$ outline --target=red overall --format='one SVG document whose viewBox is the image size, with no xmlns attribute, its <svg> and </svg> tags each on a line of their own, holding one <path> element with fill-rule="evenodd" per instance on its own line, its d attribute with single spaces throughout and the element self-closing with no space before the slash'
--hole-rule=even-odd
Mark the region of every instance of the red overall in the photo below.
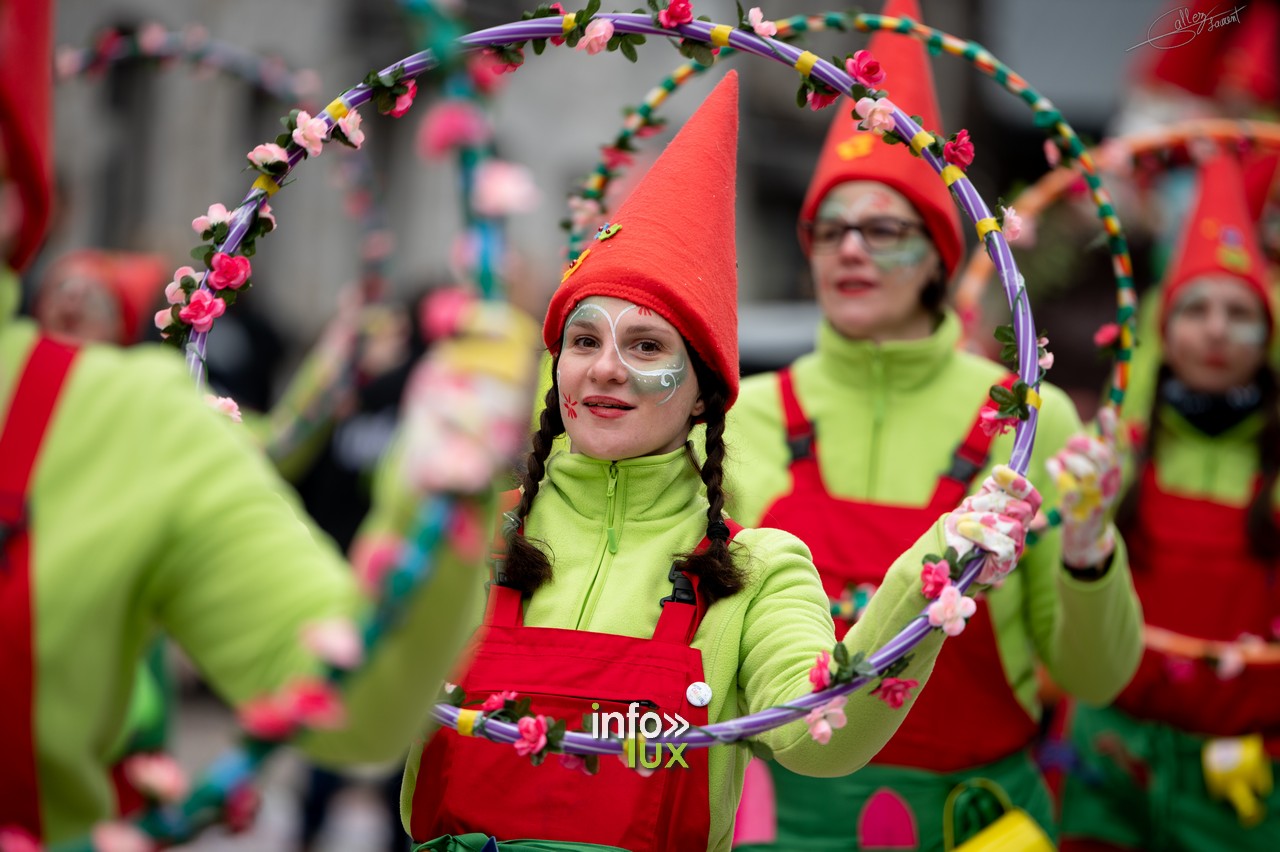
<svg viewBox="0 0 1280 852">
<path fill-rule="evenodd" d="M 1135 528 L 1124 532 L 1136 590 L 1148 625 L 1206 640 L 1233 642 L 1246 633 L 1269 638 L 1280 609 L 1280 566 L 1260 561 L 1249 552 L 1246 530 L 1247 509 L 1175 495 L 1160 489 L 1153 465 L 1145 468 Z M 1280 754 L 1280 673 L 1280 665 L 1249 665 L 1237 676 L 1224 680 L 1204 662 L 1178 669 L 1180 676 L 1174 678 L 1163 654 L 1147 648 L 1137 673 L 1115 704 L 1132 716 L 1155 720 L 1185 731 L 1215 736 L 1229 736 L 1260 732 L 1268 737 L 1269 752 Z"/>
<path fill-rule="evenodd" d="M 526 838 L 612 845 L 640 852 L 706 849 L 709 841 L 709 781 L 706 749 L 688 750 L 682 756 L 689 768 L 664 767 L 646 778 L 613 756 L 602 757 L 595 777 L 562 767 L 554 755 L 538 768 L 508 745 L 462 736 L 452 729 L 441 729 L 423 749 L 410 820 L 411 835 L 420 843 L 446 834 L 485 833 L 503 840 Z M 677 713 L 694 726 L 708 724 L 707 708 L 693 706 L 685 695 L 689 684 L 705 680 L 700 650 L 690 646 L 707 605 L 697 590 L 697 577 L 688 577 L 694 588 L 690 603 L 680 596 L 665 603 L 650 640 L 604 633 L 523 626 L 522 596 L 516 590 L 493 584 L 480 642 L 460 685 L 470 703 L 507 689 L 532 699 L 533 712 L 568 721 L 569 730 L 583 730 L 583 717 L 598 702 L 600 712 L 626 712 L 631 702 L 640 702 L 639 712 Z"/>
<path fill-rule="evenodd" d="M 36 682 L 31 567 L 33 563 L 27 509 L 29 485 L 43 439 L 77 351 L 42 337 L 36 343 L 14 391 L 0 441 L 0 683 L 4 684 L 5 699 L 0 700 L 0 828 L 14 824 L 40 838 L 42 834 L 33 713 Z"/>
<path fill-rule="evenodd" d="M 849 585 L 880 583 L 892 562 L 909 548 L 941 515 L 954 509 L 965 497 L 972 479 L 986 464 L 992 438 L 984 433 L 976 416 L 965 439 L 954 453 L 951 469 L 940 476 L 929 502 L 921 507 L 889 505 L 836 498 L 828 492 L 821 478 L 817 437 L 795 394 L 790 369 L 778 373 L 791 461 L 792 489 L 769 506 L 760 524 L 786 530 L 800 537 L 810 547 L 827 595 L 837 600 Z M 873 759 L 873 763 L 949 772 L 991 763 L 1026 747 L 1038 729 L 1006 682 L 986 602 L 981 599 L 963 634 L 945 642 L 928 683 L 892 740 Z M 841 618 L 835 626 L 841 638 L 851 626 Z M 952 736 L 945 731 L 982 731 L 982 735 Z"/>
</svg>

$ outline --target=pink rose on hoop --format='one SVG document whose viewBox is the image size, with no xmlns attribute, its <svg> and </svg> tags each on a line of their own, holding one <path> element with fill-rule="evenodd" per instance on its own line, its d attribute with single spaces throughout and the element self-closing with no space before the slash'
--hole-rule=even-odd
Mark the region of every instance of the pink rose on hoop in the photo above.
<svg viewBox="0 0 1280 852">
<path fill-rule="evenodd" d="M 887 98 L 874 99 L 869 97 L 863 97 L 855 105 L 855 110 L 858 116 L 863 119 L 859 126 L 863 130 L 872 132 L 880 135 L 894 128 L 894 122 L 893 113 L 896 108 L 895 104 Z"/>
<path fill-rule="evenodd" d="M 950 582 L 950 564 L 945 560 L 941 559 L 935 562 L 926 562 L 921 571 L 922 593 L 925 598 L 932 600 L 938 597 Z"/>
<path fill-rule="evenodd" d="M 777 35 L 777 25 L 772 21 L 765 19 L 762 10 L 758 7 L 752 7 L 747 14 L 747 22 L 755 34 L 761 37 L 772 37 Z"/>
<path fill-rule="evenodd" d="M 690 0 L 671 0 L 668 7 L 658 12 L 658 22 L 661 27 L 668 29 L 691 22 L 693 18 L 692 6 Z"/>
<path fill-rule="evenodd" d="M 189 266 L 182 266 L 175 271 L 173 279 L 166 287 L 164 292 L 167 302 L 171 305 L 180 305 L 186 303 L 186 295 L 183 283 L 184 279 L 190 278 L 194 282 L 196 274 L 193 268 Z"/>
<path fill-rule="evenodd" d="M 816 111 L 820 110 L 834 103 L 839 98 L 839 93 L 833 91 L 817 90 L 810 90 L 806 96 L 807 104 L 811 110 Z"/>
<path fill-rule="evenodd" d="M 226 416 L 234 422 L 238 423 L 242 422 L 242 416 L 238 405 L 233 398 L 224 396 L 216 396 L 212 394 L 205 394 L 205 400 L 206 404 L 216 411 Z"/>
<path fill-rule="evenodd" d="M 480 707 L 481 712 L 492 712 L 503 708 L 508 700 L 514 701 L 518 694 L 514 691 L 508 690 L 492 694 L 484 701 Z"/>
<path fill-rule="evenodd" d="M 614 24 L 610 20 L 602 18 L 595 18 L 586 25 L 584 35 L 578 42 L 575 49 L 584 50 L 590 55 L 595 55 L 605 50 L 614 33 Z"/>
<path fill-rule="evenodd" d="M 823 650 L 818 654 L 814 665 L 811 669 L 808 676 L 815 692 L 829 687 L 832 681 L 832 675 L 830 670 L 831 656 L 830 652 Z"/>
<path fill-rule="evenodd" d="M 211 231 L 216 225 L 228 223 L 230 219 L 230 213 L 222 203 L 215 203 L 208 208 L 206 215 L 195 218 L 192 222 L 192 228 L 198 234 L 202 235 L 206 232 Z"/>
<path fill-rule="evenodd" d="M 198 332 L 204 333 L 209 331 L 215 319 L 223 315 L 226 309 L 226 303 L 214 296 L 206 290 L 198 290 L 192 294 L 190 302 L 179 311 L 179 317 L 182 321 L 190 324 Z M 157 324 L 160 319 L 157 315 Z"/>
<path fill-rule="evenodd" d="M 899 709 L 904 706 L 906 700 L 910 695 L 910 690 L 918 687 L 919 683 L 916 679 L 903 679 L 892 677 L 887 677 L 870 693 L 877 695 L 892 709 Z"/>
<path fill-rule="evenodd" d="M 247 154 L 247 158 L 256 170 L 268 176 L 277 176 L 283 173 L 287 167 L 288 157 L 287 151 L 281 146 L 273 142 L 260 144 Z"/>
<path fill-rule="evenodd" d="M 401 117 L 409 110 L 413 103 L 417 89 L 416 80 L 411 79 L 407 83 L 407 91 L 402 94 L 396 96 L 395 102 L 393 108 L 387 114 L 393 117 Z"/>
<path fill-rule="evenodd" d="M 335 127 L 340 134 L 340 139 L 345 140 L 346 144 L 358 150 L 362 147 L 365 136 L 362 126 L 362 117 L 358 111 L 352 110 L 337 121 Z"/>
<path fill-rule="evenodd" d="M 528 756 L 542 751 L 546 746 L 548 725 L 545 716 L 540 715 L 522 717 L 516 724 L 521 738 L 514 743 L 515 751 L 521 756 Z"/>
<path fill-rule="evenodd" d="M 972 598 L 964 596 L 958 587 L 950 583 L 942 591 L 937 599 L 927 608 L 927 617 L 931 626 L 941 628 L 946 635 L 953 637 L 958 635 L 964 631 L 967 619 L 973 615 L 976 610 L 976 603 Z"/>
<path fill-rule="evenodd" d="M 297 114 L 296 126 L 292 133 L 292 141 L 305 150 L 308 157 L 315 157 L 321 153 L 325 139 L 329 132 L 327 124 L 321 117 L 313 117 L 304 109 Z"/>
<path fill-rule="evenodd" d="M 963 169 L 967 169 L 973 161 L 975 154 L 975 150 L 968 133 L 967 129 L 962 129 L 955 135 L 954 139 L 945 143 L 943 149 L 945 162 Z"/>
<path fill-rule="evenodd" d="M 873 89 L 878 87 L 887 77 L 880 64 L 868 50 L 857 50 L 845 63 L 847 73 L 863 86 Z"/>
<path fill-rule="evenodd" d="M 819 743 L 825 745 L 829 743 L 834 729 L 841 729 L 848 723 L 844 710 L 847 700 L 847 696 L 842 695 L 834 698 L 811 711 L 806 715 L 805 720 L 812 738 Z"/>
<path fill-rule="evenodd" d="M 249 280 L 251 273 L 251 264 L 247 257 L 219 252 L 214 254 L 210 262 L 211 270 L 207 276 L 206 281 L 210 287 L 216 290 L 230 289 L 237 290 L 244 286 Z"/>
<path fill-rule="evenodd" d="M 984 408 L 981 412 L 979 418 L 982 431 L 989 436 L 1001 435 L 1016 427 L 1018 419 L 1014 417 L 1001 417 L 996 409 L 990 408 Z"/>
</svg>

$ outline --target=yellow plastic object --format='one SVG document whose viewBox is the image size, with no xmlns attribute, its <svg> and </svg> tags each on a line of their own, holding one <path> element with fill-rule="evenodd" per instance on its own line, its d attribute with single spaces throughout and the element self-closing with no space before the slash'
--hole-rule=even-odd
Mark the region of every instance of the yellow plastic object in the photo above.
<svg viewBox="0 0 1280 852">
<path fill-rule="evenodd" d="M 1242 737 L 1213 739 L 1206 742 L 1202 752 L 1202 762 L 1206 786 L 1211 796 L 1225 799 L 1235 808 L 1241 826 L 1251 827 L 1260 823 L 1265 815 L 1265 799 L 1273 790 L 1273 779 L 1270 759 L 1265 750 L 1261 735 L 1254 734 Z"/>
<path fill-rule="evenodd" d="M 1005 813 L 994 823 L 983 830 L 979 834 L 955 848 L 954 852 L 1054 852 L 1055 847 L 1036 821 L 1021 809 L 1013 809 Z"/>
</svg>

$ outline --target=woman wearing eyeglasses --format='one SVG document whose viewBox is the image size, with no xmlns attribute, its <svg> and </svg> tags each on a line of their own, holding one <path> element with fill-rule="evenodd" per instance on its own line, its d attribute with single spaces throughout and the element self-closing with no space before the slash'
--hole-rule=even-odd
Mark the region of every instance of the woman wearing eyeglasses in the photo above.
<svg viewBox="0 0 1280 852">
<path fill-rule="evenodd" d="M 852 625 L 897 552 L 967 494 L 991 462 L 1009 457 L 1013 434 L 993 435 L 990 386 L 1012 378 L 1001 366 L 958 350 L 959 321 L 944 305 L 949 278 L 964 253 L 956 208 L 945 186 L 927 164 L 857 128 L 849 99 L 842 100 L 800 214 L 800 230 L 822 315 L 815 351 L 781 371 L 747 379 L 729 425 L 731 515 L 742 524 L 780 527 L 800 536 L 812 550 L 841 635 Z M 1115 490 L 1088 504 L 1046 482 L 1046 505 L 1076 506 L 1063 530 L 1048 532 L 1025 553 L 1020 573 L 987 594 L 963 633 L 945 645 L 928 686 L 893 739 L 866 769 L 842 779 L 804 778 L 773 764 L 754 764 L 739 813 L 736 845 L 758 849 L 944 849 L 944 824 L 957 829 L 956 843 L 1000 812 L 999 798 L 971 785 L 984 778 L 1047 829 L 1051 826 L 1050 799 L 1028 748 L 1038 731 L 1037 666 L 1043 664 L 1058 685 L 1087 703 L 1106 703 L 1122 689 L 1141 658 L 1141 622 L 1125 556 L 1105 516 Z M 1031 472 L 1042 473 L 1051 458 L 1087 483 L 1117 480 L 1115 456 L 1106 442 L 1083 436 L 1077 414 L 1064 392 L 1045 384 Z M 923 114 L 925 128 L 940 128 L 927 59 L 918 41 L 878 34 L 869 48 L 886 70 L 892 101 L 906 112 Z M 913 1 L 891 2 L 885 14 L 921 18 Z"/>
</svg>

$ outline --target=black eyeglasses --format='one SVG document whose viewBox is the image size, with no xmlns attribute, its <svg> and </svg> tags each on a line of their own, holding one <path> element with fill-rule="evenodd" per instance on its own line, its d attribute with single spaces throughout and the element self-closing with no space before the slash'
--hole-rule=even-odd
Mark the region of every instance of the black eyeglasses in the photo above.
<svg viewBox="0 0 1280 852">
<path fill-rule="evenodd" d="M 857 232 L 868 252 L 886 251 L 898 248 L 908 236 L 923 230 L 923 223 L 888 217 L 879 217 L 854 223 L 838 219 L 820 219 L 813 222 L 805 223 L 804 227 L 811 240 L 812 250 L 816 252 L 828 252 L 837 250 L 849 232 Z"/>
</svg>

